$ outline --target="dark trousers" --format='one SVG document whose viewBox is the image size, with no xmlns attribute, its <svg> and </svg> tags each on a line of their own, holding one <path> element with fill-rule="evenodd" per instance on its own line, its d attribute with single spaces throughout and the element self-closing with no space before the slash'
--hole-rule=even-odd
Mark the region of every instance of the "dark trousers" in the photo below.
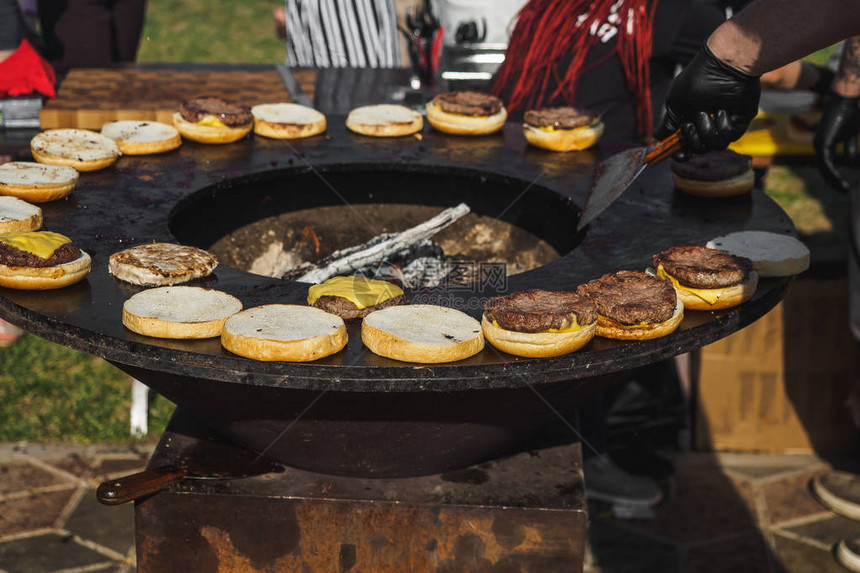
<svg viewBox="0 0 860 573">
<path fill-rule="evenodd" d="M 41 0 L 38 4 L 39 17 L 45 44 L 45 55 L 60 72 L 73 67 L 98 67 L 118 63 L 135 61 L 144 21 L 146 0 Z"/>
<path fill-rule="evenodd" d="M 849 306 L 849 317 L 851 329 L 856 340 L 860 341 L 860 189 L 855 187 L 851 192 L 850 214 L 851 218 L 850 224 L 851 238 L 848 266 Z"/>
</svg>

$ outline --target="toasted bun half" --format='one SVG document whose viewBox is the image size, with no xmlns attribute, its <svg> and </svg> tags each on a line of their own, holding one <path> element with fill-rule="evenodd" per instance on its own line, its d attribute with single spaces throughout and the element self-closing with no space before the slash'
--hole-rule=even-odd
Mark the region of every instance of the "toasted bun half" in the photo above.
<svg viewBox="0 0 860 573">
<path fill-rule="evenodd" d="M 685 289 L 682 285 L 676 284 L 676 280 L 671 281 L 678 297 L 683 302 L 685 309 L 711 311 L 735 307 L 749 300 L 753 295 L 757 287 L 759 276 L 755 271 L 751 271 L 743 282 L 727 287 L 708 289 Z M 696 295 L 694 291 L 707 294 L 709 298 L 716 299 L 713 303 L 700 296 Z M 646 273 L 656 276 L 654 268 L 647 268 Z"/>
<path fill-rule="evenodd" d="M 430 305 L 406 305 L 390 307 L 370 313 L 362 321 L 362 341 L 373 352 L 381 356 L 407 362 L 428 363 L 440 363 L 462 360 L 480 352 L 485 345 L 480 323 L 464 313 L 445 307 Z"/>
<path fill-rule="evenodd" d="M 178 148 L 181 144 L 181 138 L 178 131 L 172 126 L 159 122 L 149 121 L 121 120 L 106 123 L 102 126 L 101 134 L 115 141 L 123 154 L 128 155 L 143 155 L 161 153 Z"/>
<path fill-rule="evenodd" d="M 40 163 L 73 167 L 78 171 L 92 171 L 105 168 L 113 164 L 120 157 L 121 152 L 115 141 L 93 131 L 77 129 L 53 129 L 39 133 L 31 139 L 30 146 L 33 157 Z"/>
<path fill-rule="evenodd" d="M 192 123 L 183 118 L 179 112 L 175 112 L 172 119 L 174 128 L 176 128 L 183 138 L 202 143 L 213 144 L 222 144 L 234 142 L 242 138 L 250 132 L 253 127 L 253 122 L 234 127 L 226 126 L 222 127 L 218 126 L 203 125 L 198 123 Z"/>
<path fill-rule="evenodd" d="M 322 133 L 326 130 L 326 119 L 323 114 L 309 107 L 291 103 L 272 103 L 253 106 L 251 110 L 254 120 L 254 133 L 260 136 L 277 139 L 292 139 L 308 137 Z"/>
<path fill-rule="evenodd" d="M 59 199 L 68 195 L 75 187 L 79 179 L 78 171 L 71 166 L 49 165 L 33 162 L 10 162 L 0 165 L 0 195 L 14 196 L 32 202 L 39 203 Z"/>
<path fill-rule="evenodd" d="M 377 105 L 365 106 L 353 109 L 349 114 L 346 120 L 347 128 L 356 133 L 377 137 L 395 137 L 409 135 L 423 130 L 423 119 L 421 114 L 407 107 L 398 105 L 383 104 Z"/>
<path fill-rule="evenodd" d="M 528 333 L 512 331 L 496 326 L 483 315 L 481 323 L 483 333 L 486 338 L 494 347 L 507 353 L 522 357 L 537 358 L 543 358 L 564 355 L 578 350 L 590 342 L 596 331 L 596 322 L 581 328 L 573 332 L 548 332 Z"/>
<path fill-rule="evenodd" d="M 475 116 L 445 112 L 438 104 L 431 102 L 426 105 L 428 122 L 436 129 L 446 133 L 462 135 L 483 135 L 497 132 L 503 127 L 507 118 L 507 112 L 503 106 L 497 113 L 487 116 Z"/>
<path fill-rule="evenodd" d="M 762 277 L 779 277 L 795 275 L 803 272 L 808 269 L 810 262 L 810 251 L 800 240 L 788 235 L 762 231 L 743 231 L 715 238 L 707 243 L 707 247 L 726 251 L 733 255 L 745 257 L 753 261 L 753 269 Z"/>
<path fill-rule="evenodd" d="M 341 318 L 314 307 L 299 305 L 270 304 L 252 308 L 241 312 L 228 319 L 221 334 L 221 345 L 229 351 L 248 358 L 264 361 L 306 362 L 316 360 L 336 353 L 344 348 L 348 340 L 345 324 Z"/>
<path fill-rule="evenodd" d="M 728 197 L 740 195 L 750 192 L 754 185 L 754 175 L 751 169 L 739 175 L 720 181 L 705 181 L 686 178 L 673 173 L 676 188 L 680 191 L 690 195 L 705 197 Z"/>
<path fill-rule="evenodd" d="M 61 288 L 79 282 L 91 271 L 91 259 L 89 255 L 82 251 L 79 258 L 63 264 L 47 267 L 25 267 L 0 265 L 0 286 L 22 290 L 47 290 Z"/>
<path fill-rule="evenodd" d="M 42 224 L 42 209 L 15 197 L 2 196 L 0 199 L 0 233 L 5 233 L 17 231 L 35 231 L 40 229 Z"/>
<path fill-rule="evenodd" d="M 161 338 L 182 339 L 202 339 L 220 336 L 225 320 L 242 310 L 242 304 L 236 297 L 216 290 L 185 286 L 156 287 L 131 296 L 123 305 L 123 323 L 129 330 L 142 335 Z"/>
<path fill-rule="evenodd" d="M 121 280 L 134 284 L 146 286 L 163 286 L 179 284 L 207 276 L 217 267 L 218 261 L 211 253 L 195 247 L 166 243 L 153 243 L 140 245 L 114 253 L 109 257 L 108 272 Z"/>
<path fill-rule="evenodd" d="M 596 335 L 601 337 L 622 340 L 647 340 L 661 337 L 670 334 L 676 330 L 683 319 L 685 305 L 679 296 L 673 315 L 665 321 L 645 326 L 637 325 L 633 327 L 623 325 L 604 316 L 598 315 Z"/>
<path fill-rule="evenodd" d="M 583 150 L 592 146 L 597 142 L 604 132 L 604 125 L 601 121 L 593 125 L 570 129 L 558 129 L 548 130 L 523 123 L 525 139 L 531 144 L 537 147 L 560 152 Z"/>
</svg>

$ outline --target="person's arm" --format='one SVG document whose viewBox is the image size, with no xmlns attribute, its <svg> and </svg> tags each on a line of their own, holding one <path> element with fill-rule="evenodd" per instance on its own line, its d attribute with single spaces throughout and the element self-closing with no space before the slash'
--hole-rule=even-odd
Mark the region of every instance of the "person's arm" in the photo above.
<svg viewBox="0 0 860 573">
<path fill-rule="evenodd" d="M 0 0 L 0 61 L 3 61 L 16 50 L 21 42 L 22 38 L 21 22 L 17 0 Z"/>
<path fill-rule="evenodd" d="M 680 154 L 682 158 L 692 152 L 724 149 L 745 132 L 757 111 L 761 88 L 759 76 L 763 73 L 775 69 L 842 38 L 860 33 L 860 1 L 851 0 L 759 0 L 716 29 L 699 53 L 674 81 L 667 96 L 663 121 L 655 131 L 655 137 L 663 139 L 677 129 L 682 130 L 686 147 Z"/>
<path fill-rule="evenodd" d="M 837 145 L 843 143 L 843 153 L 849 161 L 857 158 L 857 137 L 860 132 L 860 35 L 846 39 L 838 71 L 832 85 L 831 92 L 826 101 L 814 140 L 814 147 L 819 171 L 830 186 L 842 192 L 850 192 L 851 185 L 835 166 L 835 159 Z"/>
</svg>

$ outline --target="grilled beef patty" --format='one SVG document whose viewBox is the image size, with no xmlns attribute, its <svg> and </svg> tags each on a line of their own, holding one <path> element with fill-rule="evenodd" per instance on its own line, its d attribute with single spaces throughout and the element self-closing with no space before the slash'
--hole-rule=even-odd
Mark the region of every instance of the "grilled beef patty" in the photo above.
<svg viewBox="0 0 860 573">
<path fill-rule="evenodd" d="M 492 298 L 485 302 L 484 307 L 488 320 L 497 322 L 500 327 L 511 331 L 531 333 L 546 331 L 550 329 L 562 329 L 571 326 L 571 316 L 575 316 L 578 325 L 583 326 L 596 322 L 597 311 L 593 302 L 588 297 L 572 292 L 556 292 L 535 289 Z"/>
<path fill-rule="evenodd" d="M 663 322 L 672 317 L 677 303 L 675 290 L 669 282 L 638 271 L 617 271 L 603 276 L 578 287 L 576 293 L 592 297 L 599 314 L 620 324 L 628 326 L 644 323 L 653 324 Z"/>
<path fill-rule="evenodd" d="M 438 94 L 433 101 L 440 106 L 443 111 L 456 114 L 480 116 L 488 116 L 498 113 L 501 109 L 503 105 L 501 99 L 486 93 L 471 91 L 455 91 Z"/>
<path fill-rule="evenodd" d="M 702 181 L 720 181 L 741 175 L 751 169 L 751 156 L 739 154 L 730 150 L 724 150 L 695 155 L 687 161 L 683 162 L 673 161 L 671 165 L 672 171 L 677 175 L 684 178 Z"/>
<path fill-rule="evenodd" d="M 560 129 L 571 129 L 591 125 L 595 119 L 595 115 L 569 107 L 557 107 L 537 110 L 530 110 L 525 112 L 524 117 L 525 123 L 537 127 L 552 127 Z"/>
<path fill-rule="evenodd" d="M 81 255 L 81 250 L 70 243 L 65 244 L 60 247 L 47 259 L 41 258 L 34 254 L 27 252 L 5 243 L 0 243 L 0 264 L 13 267 L 29 267 L 40 268 L 54 266 L 70 262 L 78 259 Z"/>
<path fill-rule="evenodd" d="M 661 264 L 667 273 L 678 280 L 682 285 L 695 288 L 721 288 L 735 285 L 744 281 L 752 269 L 752 263 L 750 259 L 732 255 L 724 251 L 700 246 L 689 245 L 672 247 L 652 257 L 652 266 L 655 270 Z"/>
<path fill-rule="evenodd" d="M 396 297 L 388 299 L 378 304 L 362 309 L 358 309 L 355 304 L 351 301 L 342 297 L 326 295 L 320 297 L 311 305 L 325 311 L 336 315 L 346 320 L 362 318 L 374 311 L 392 306 L 408 304 L 404 293 Z"/>
<path fill-rule="evenodd" d="M 183 118 L 190 122 L 198 122 L 208 115 L 214 116 L 226 125 L 231 127 L 248 124 L 253 120 L 250 108 L 231 100 L 226 100 L 216 96 L 202 96 L 183 101 L 179 111 Z"/>
</svg>

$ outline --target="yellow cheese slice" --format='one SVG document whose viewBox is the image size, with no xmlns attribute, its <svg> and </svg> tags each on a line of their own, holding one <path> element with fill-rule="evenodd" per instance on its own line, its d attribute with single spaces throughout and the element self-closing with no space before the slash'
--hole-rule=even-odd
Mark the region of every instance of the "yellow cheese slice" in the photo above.
<svg viewBox="0 0 860 573">
<path fill-rule="evenodd" d="M 657 269 L 657 276 L 670 281 L 675 288 L 683 290 L 692 294 L 698 297 L 712 305 L 718 302 L 723 289 L 704 289 L 685 286 L 680 284 L 679 281 L 667 273 L 661 265 Z"/>
<path fill-rule="evenodd" d="M 581 126 L 574 128 L 557 128 L 554 126 L 531 126 L 547 132 L 562 131 L 575 132 L 573 131 L 582 130 L 592 127 L 597 124 L 600 120 L 600 118 L 594 118 L 589 124 Z"/>
<path fill-rule="evenodd" d="M 0 242 L 4 243 L 37 256 L 44 259 L 50 258 L 56 250 L 64 244 L 71 243 L 71 239 L 58 233 L 47 231 L 20 231 L 0 234 Z"/>
<path fill-rule="evenodd" d="M 203 116 L 205 117 L 196 123 L 200 125 L 206 126 L 217 127 L 228 127 L 223 122 L 216 117 L 212 115 Z"/>
<path fill-rule="evenodd" d="M 380 303 L 403 294 L 402 289 L 396 285 L 385 281 L 353 276 L 338 276 L 321 283 L 310 287 L 308 293 L 308 304 L 313 305 L 321 296 L 336 296 L 344 298 L 352 302 L 360 310 Z"/>
</svg>

